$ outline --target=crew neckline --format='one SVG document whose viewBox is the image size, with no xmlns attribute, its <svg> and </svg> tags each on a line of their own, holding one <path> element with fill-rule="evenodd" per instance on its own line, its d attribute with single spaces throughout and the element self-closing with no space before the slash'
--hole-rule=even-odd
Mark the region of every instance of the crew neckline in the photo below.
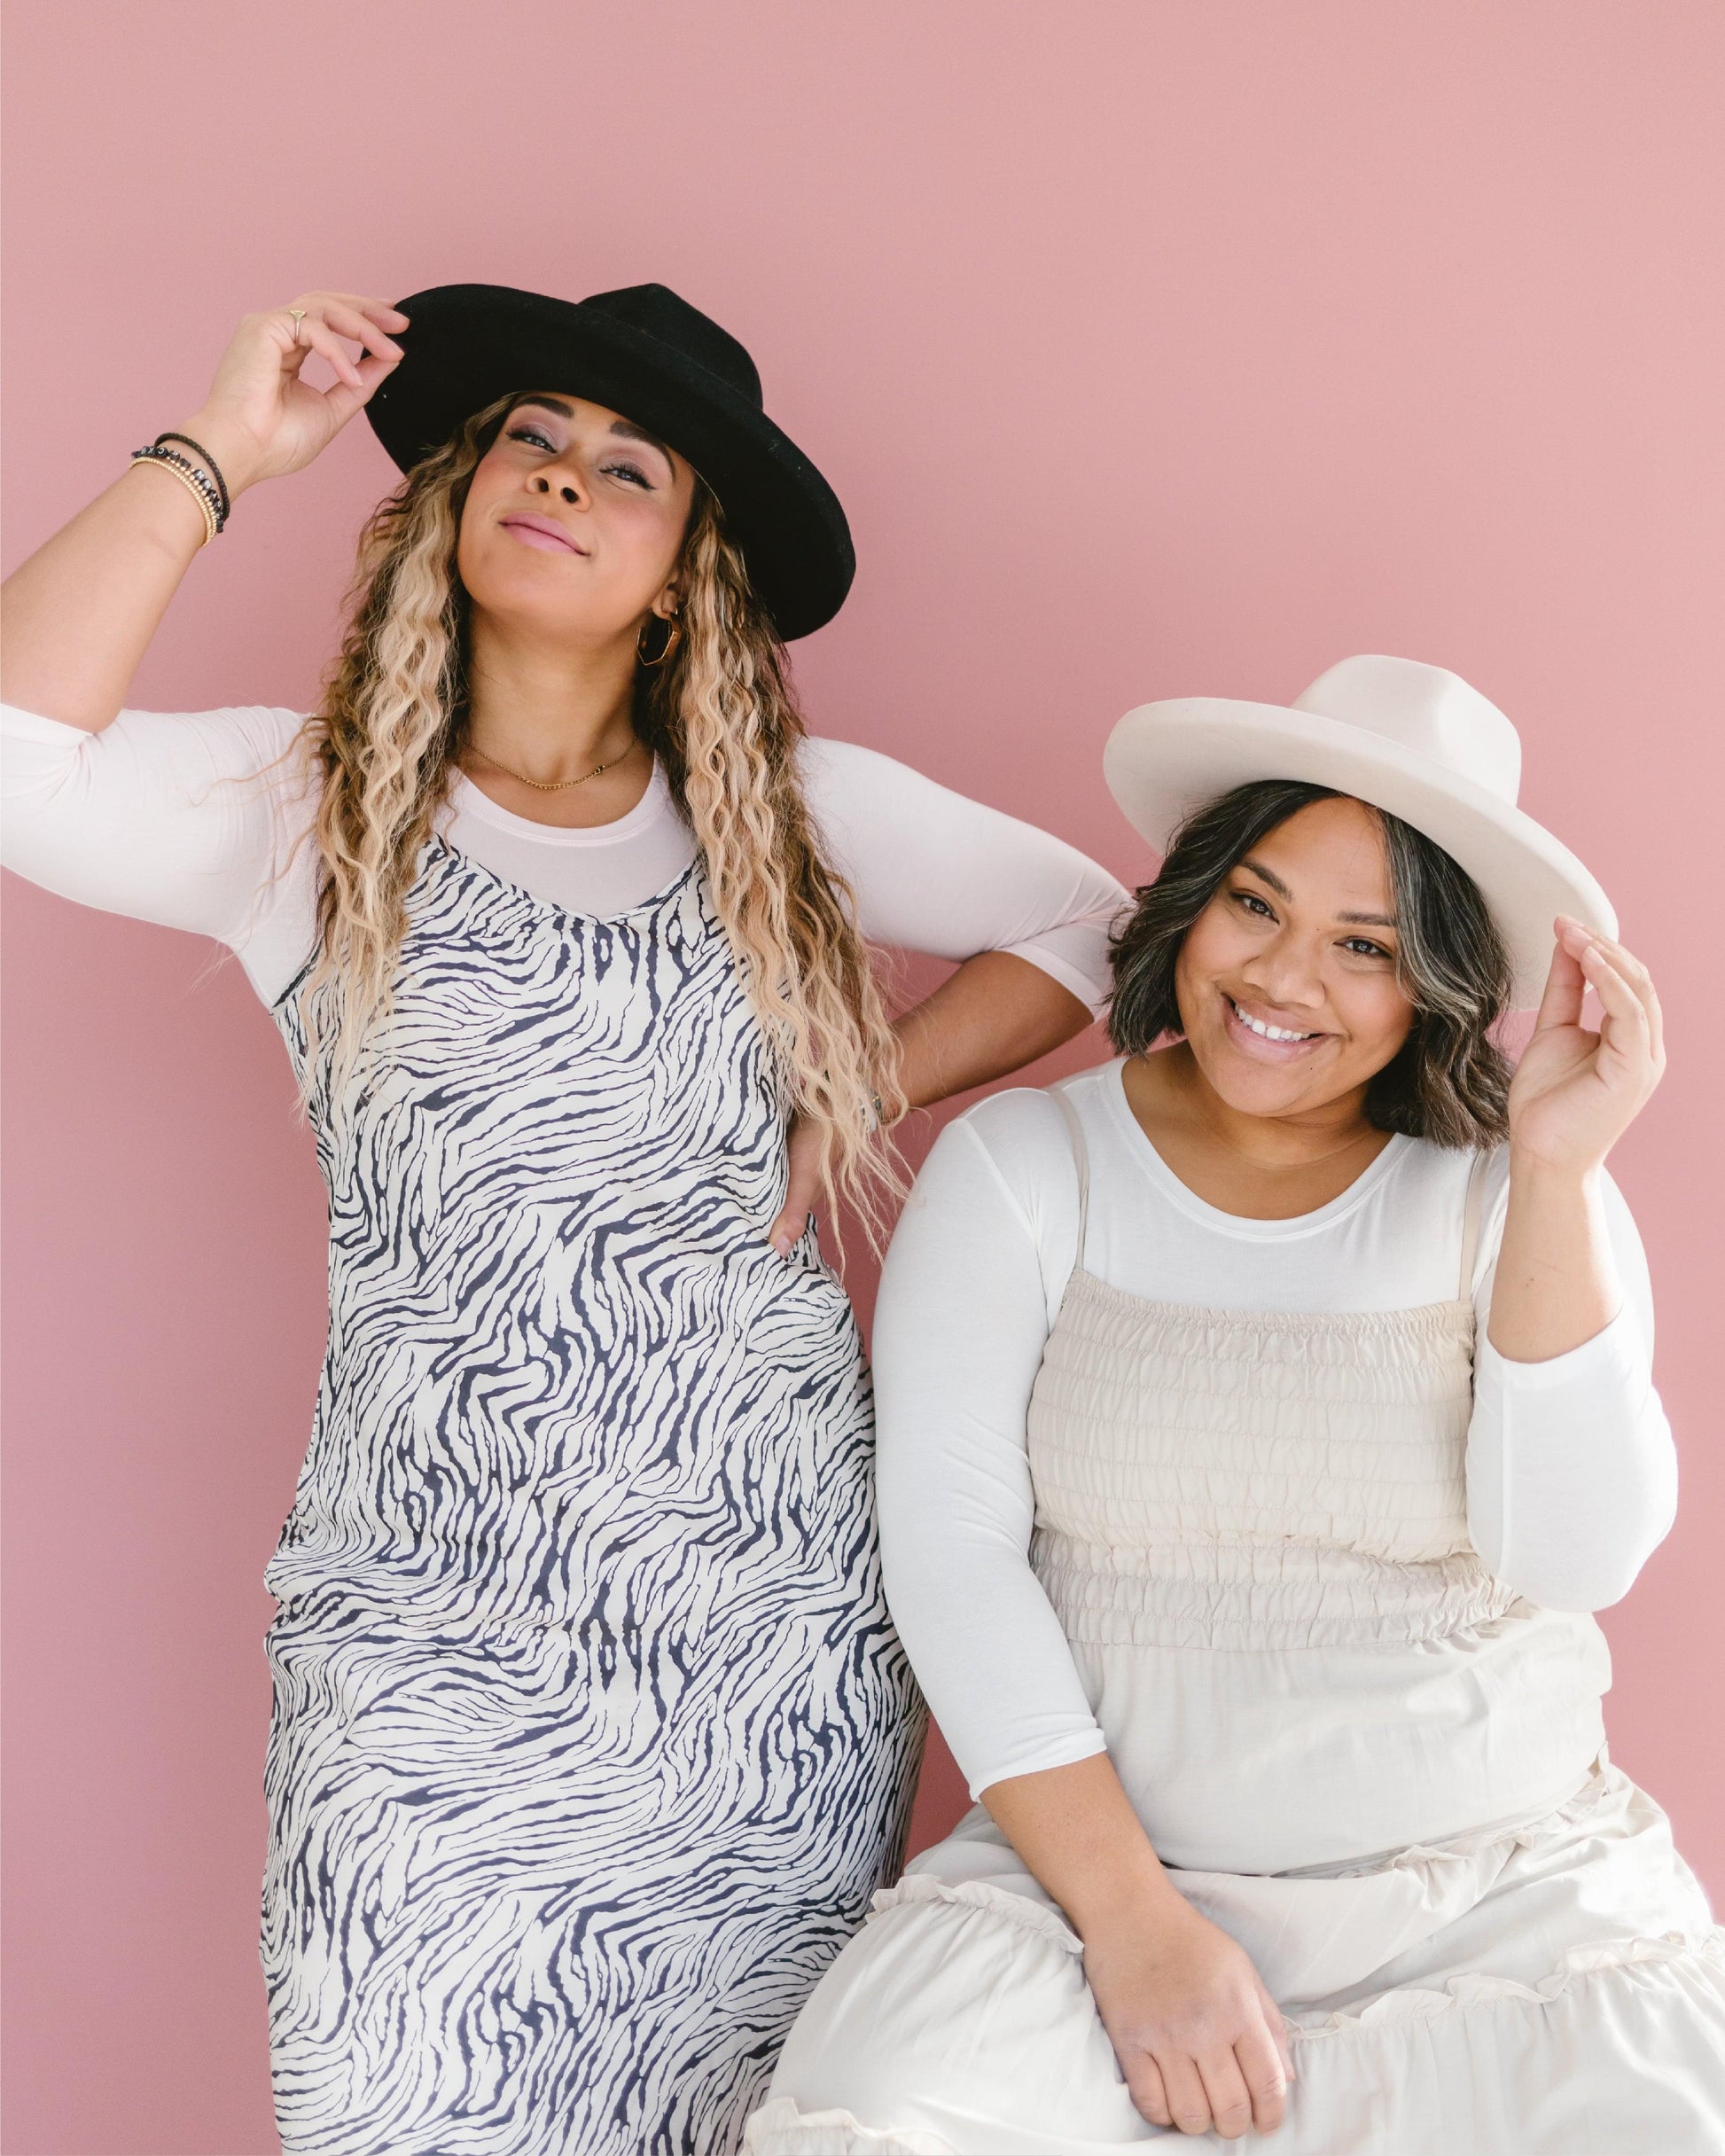
<svg viewBox="0 0 1725 2156">
<path fill-rule="evenodd" d="M 1393 1133 L 1384 1149 L 1338 1196 L 1313 1211 L 1283 1219 L 1262 1220 L 1237 1215 L 1210 1204 L 1184 1183 L 1161 1156 L 1131 1110 L 1124 1088 L 1124 1056 L 1098 1073 L 1104 1105 L 1132 1159 L 1165 1199 L 1198 1225 L 1237 1239 L 1258 1242 L 1292 1240 L 1322 1231 L 1352 1214 L 1375 1192 L 1414 1140 L 1402 1133 Z"/>
<path fill-rule="evenodd" d="M 520 816 L 499 805 L 458 768 L 453 774 L 449 803 L 456 815 L 469 816 L 525 841 L 557 848 L 585 848 L 615 844 L 636 837 L 675 811 L 660 762 L 655 757 L 647 786 L 635 806 L 620 817 L 592 827 L 566 827 L 547 824 Z"/>
</svg>

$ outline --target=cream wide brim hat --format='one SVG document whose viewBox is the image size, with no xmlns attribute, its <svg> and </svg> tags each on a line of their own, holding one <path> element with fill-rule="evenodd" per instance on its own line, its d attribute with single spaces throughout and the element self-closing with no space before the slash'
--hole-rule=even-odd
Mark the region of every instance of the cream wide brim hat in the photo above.
<svg viewBox="0 0 1725 2156">
<path fill-rule="evenodd" d="M 1441 847 L 1476 883 L 1508 948 L 1513 971 L 1512 1008 L 1534 1009 L 1542 998 L 1553 952 L 1555 916 L 1568 914 L 1601 934 L 1616 936 L 1616 916 L 1603 889 L 1577 857 L 1517 805 L 1521 761 L 1519 736 L 1507 717 L 1468 684 L 1444 669 L 1393 657 L 1364 655 L 1343 660 L 1286 707 L 1214 698 L 1175 699 L 1140 706 L 1119 721 L 1105 746 L 1103 769 L 1112 793 L 1128 821 L 1161 854 L 1189 815 L 1240 784 L 1274 778 L 1309 782 L 1347 794 L 1399 817 Z"/>
</svg>

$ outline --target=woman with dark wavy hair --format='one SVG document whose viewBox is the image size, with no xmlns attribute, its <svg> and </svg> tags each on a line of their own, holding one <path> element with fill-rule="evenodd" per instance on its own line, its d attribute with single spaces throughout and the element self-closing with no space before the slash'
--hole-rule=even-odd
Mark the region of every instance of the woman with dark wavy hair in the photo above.
<svg viewBox="0 0 1725 2156">
<path fill-rule="evenodd" d="M 1201 699 L 1143 707 L 1115 730 L 1106 770 L 1127 816 L 1167 857 L 1113 941 L 1112 1063 L 1048 1091 L 997 1095 L 946 1131 L 927 1163 L 888 1256 L 875 1329 L 887 1592 L 914 1665 L 980 1804 L 944 1843 L 916 1859 L 799 2018 L 746 2146 L 758 2156 L 1097 2156 L 1162 2137 L 1275 2132 L 1292 2156 L 1564 2156 L 1585 2148 L 1709 2156 L 1725 2144 L 1725 1944 L 1657 1806 L 1606 1760 L 1601 1708 L 1610 1666 L 1593 1611 L 1622 1597 L 1672 1519 L 1674 1449 L 1651 1377 L 1651 1305 L 1639 1238 L 1603 1162 L 1664 1066 L 1659 1000 L 1587 870 L 1515 805 L 1520 748 L 1503 715 L 1442 669 L 1366 657 L 1338 665 L 1287 709 Z M 1540 1006 L 1534 1032 L 1513 1070 L 1493 1037 L 1505 1010 Z"/>
<path fill-rule="evenodd" d="M 822 1187 L 873 1210 L 894 1193 L 887 1129 L 902 1110 L 1017 1067 L 1088 1023 L 1120 889 L 1074 851 L 862 748 L 806 735 L 784 649 L 839 611 L 855 564 L 833 490 L 766 412 L 750 355 L 717 324 L 659 285 L 565 300 L 461 285 L 402 304 L 321 292 L 241 324 L 206 400 L 16 573 L 5 604 L 6 863 L 68 897 L 213 936 L 235 952 L 284 1034 L 316 1132 L 331 1211 L 329 1347 L 308 1458 L 267 1582 L 277 1597 L 264 1939 L 278 2125 L 292 2156 L 714 2156 L 731 2148 L 798 2004 L 897 1863 L 923 1717 L 882 1600 L 874 1527 L 871 1403 L 851 1309 L 808 1225 Z M 363 407 L 403 476 L 363 535 L 352 621 L 315 709 L 159 714 L 121 708 L 176 587 L 245 490 L 305 466 Z M 870 941 L 961 962 L 929 1000 L 892 1021 L 870 965 Z M 319 390 L 301 372 L 316 351 L 336 378 Z"/>
</svg>

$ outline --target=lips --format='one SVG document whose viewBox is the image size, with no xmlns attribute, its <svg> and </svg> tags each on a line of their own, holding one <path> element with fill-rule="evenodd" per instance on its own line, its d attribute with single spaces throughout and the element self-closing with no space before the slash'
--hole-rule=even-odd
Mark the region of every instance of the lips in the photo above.
<svg viewBox="0 0 1725 2156">
<path fill-rule="evenodd" d="M 542 551 L 556 551 L 584 555 L 587 550 L 578 544 L 566 530 L 552 520 L 527 512 L 517 512 L 501 519 L 502 524 L 521 543 Z"/>
<path fill-rule="evenodd" d="M 1232 998 L 1224 994 L 1224 1025 L 1231 1044 L 1255 1060 L 1281 1063 L 1295 1060 L 1316 1049 L 1329 1035 L 1323 1032 L 1283 1037 L 1292 1033 L 1292 1028 L 1276 1028 L 1274 1034 L 1261 1030 L 1268 1021 L 1249 1018 Z"/>
</svg>

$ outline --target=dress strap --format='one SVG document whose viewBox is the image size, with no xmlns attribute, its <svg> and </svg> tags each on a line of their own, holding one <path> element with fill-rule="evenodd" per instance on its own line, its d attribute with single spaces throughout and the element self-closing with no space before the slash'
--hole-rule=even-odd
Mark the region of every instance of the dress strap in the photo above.
<svg viewBox="0 0 1725 2156">
<path fill-rule="evenodd" d="M 1066 1123 L 1078 1179 L 1079 1221 L 1074 1269 L 1084 1270 L 1088 1233 L 1088 1217 L 1089 1186 L 1089 1167 L 1087 1145 L 1081 1121 L 1068 1097 L 1065 1083 L 1050 1087 L 1049 1091 L 1057 1103 Z"/>
<path fill-rule="evenodd" d="M 1492 1155 L 1487 1150 L 1475 1151 L 1467 1183 L 1457 1301 L 1471 1301 L 1473 1275 L 1479 1242 L 1486 1175 Z"/>
</svg>

